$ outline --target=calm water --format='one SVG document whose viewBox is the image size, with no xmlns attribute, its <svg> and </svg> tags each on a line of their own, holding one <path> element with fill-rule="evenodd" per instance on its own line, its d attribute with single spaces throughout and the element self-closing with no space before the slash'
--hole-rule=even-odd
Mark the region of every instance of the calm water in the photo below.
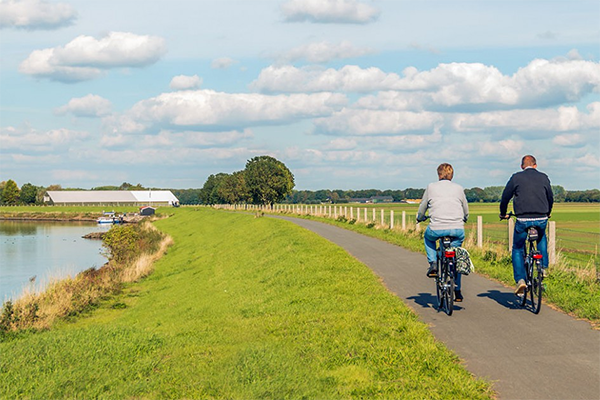
<svg viewBox="0 0 600 400">
<path fill-rule="evenodd" d="M 82 239 L 83 235 L 93 232 L 108 230 L 110 226 L 100 225 L 93 223 L 61 222 L 7 221 L 0 221 L 0 302 L 18 297 L 22 292 L 24 288 L 31 286 L 30 279 L 35 276 L 34 284 L 35 290 L 40 290 L 50 280 L 73 276 L 80 271 L 93 267 L 100 267 L 107 261 L 105 257 L 101 255 L 103 243 L 99 240 Z"/>
</svg>

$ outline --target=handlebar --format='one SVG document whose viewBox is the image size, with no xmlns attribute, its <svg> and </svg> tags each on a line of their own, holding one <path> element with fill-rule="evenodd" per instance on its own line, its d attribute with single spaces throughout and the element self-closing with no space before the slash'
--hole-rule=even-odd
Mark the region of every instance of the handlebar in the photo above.
<svg viewBox="0 0 600 400">
<path fill-rule="evenodd" d="M 507 220 L 511 218 L 512 217 L 516 217 L 516 216 L 511 210 L 509 213 L 503 216 L 502 215 L 498 216 L 500 217 L 500 220 L 505 220 L 505 219 Z"/>
</svg>

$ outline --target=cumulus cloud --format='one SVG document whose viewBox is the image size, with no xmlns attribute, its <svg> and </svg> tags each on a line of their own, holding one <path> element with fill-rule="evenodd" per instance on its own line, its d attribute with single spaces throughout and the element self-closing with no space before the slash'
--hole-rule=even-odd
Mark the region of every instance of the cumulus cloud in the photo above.
<svg viewBox="0 0 600 400">
<path fill-rule="evenodd" d="M 101 117 L 110 114 L 112 106 L 112 103 L 108 100 L 97 95 L 89 94 L 81 98 L 73 98 L 65 105 L 55 109 L 55 113 L 59 115 L 70 113 L 78 117 Z"/>
<path fill-rule="evenodd" d="M 321 42 L 311 43 L 294 48 L 279 57 L 280 62 L 291 63 L 302 60 L 312 63 L 325 63 L 332 60 L 359 57 L 375 52 L 371 49 L 367 48 L 361 48 L 354 46 L 350 41 L 343 41 L 336 44 L 325 41 Z"/>
<path fill-rule="evenodd" d="M 50 151 L 48 150 L 58 151 L 63 148 L 66 151 L 73 142 L 80 141 L 89 137 L 89 132 L 77 131 L 62 128 L 60 129 L 54 129 L 47 131 L 39 131 L 29 128 L 21 129 L 13 127 L 7 127 L 5 128 L 0 128 L 0 142 L 2 142 L 2 149 L 22 150 L 27 152 Z"/>
<path fill-rule="evenodd" d="M 378 68 L 373 67 L 364 69 L 357 66 L 347 65 L 338 70 L 331 68 L 327 69 L 320 67 L 309 66 L 300 68 L 289 65 L 283 66 L 270 66 L 262 70 L 257 79 L 250 84 L 251 89 L 263 92 L 280 93 L 318 92 L 322 91 L 329 92 L 333 91 L 354 92 L 367 92 L 388 89 L 398 84 L 400 78 L 397 74 L 384 72 Z"/>
<path fill-rule="evenodd" d="M 428 71 L 419 71 L 413 67 L 405 68 L 400 75 L 383 71 L 377 68 L 363 68 L 348 65 L 338 69 L 316 67 L 270 66 L 262 70 L 258 77 L 250 86 L 254 90 L 265 92 L 291 93 L 328 91 L 357 92 L 382 91 L 375 97 L 370 97 L 359 100 L 362 105 L 369 108 L 418 110 L 425 109 L 436 111 L 452 109 L 458 111 L 479 111 L 491 109 L 528 108 L 545 107 L 578 101 L 588 94 L 600 92 L 600 63 L 578 59 L 574 53 L 569 52 L 571 59 L 553 60 L 534 60 L 511 76 L 502 74 L 497 68 L 479 63 L 457 63 L 441 64 Z"/>
<path fill-rule="evenodd" d="M 125 67 L 143 67 L 157 62 L 166 52 L 165 39 L 156 36 L 140 35 L 124 32 L 111 32 L 99 39 L 89 36 L 81 35 L 63 47 L 58 47 L 33 51 L 19 66 L 19 72 L 38 77 L 67 82 L 74 82 L 93 79 L 101 76 L 106 69 Z"/>
<path fill-rule="evenodd" d="M 210 90 L 198 90 L 196 91 L 182 91 L 166 93 L 137 103 L 123 115 L 118 117 L 109 117 L 106 121 L 116 132 L 140 132 L 150 128 L 175 126 L 180 127 L 192 127 L 217 129 L 225 127 L 235 128 L 241 126 L 280 124 L 295 120 L 326 116 L 343 107 L 348 102 L 343 94 L 326 93 L 281 95 L 273 96 L 258 94 L 223 93 Z"/>
<path fill-rule="evenodd" d="M 50 30 L 59 28 L 65 26 L 71 25 L 77 17 L 76 11 L 69 5 L 65 3 L 50 3 L 40 0 L 4 0 L 0 2 L 0 28 L 14 28 L 32 30 Z"/>
<path fill-rule="evenodd" d="M 443 123 L 443 118 L 439 113 L 423 112 L 418 113 L 402 111 L 364 110 L 345 108 L 329 117 L 315 119 L 315 125 L 319 132 L 333 134 L 358 135 L 390 135 L 402 133 L 421 133 L 434 131 L 436 127 Z"/>
<path fill-rule="evenodd" d="M 574 134 L 565 134 L 559 135 L 554 138 L 552 142 L 558 146 L 567 147 L 581 147 L 585 142 L 584 136 L 575 132 Z"/>
<path fill-rule="evenodd" d="M 380 14 L 379 10 L 367 4 L 354 0 L 291 0 L 281 5 L 281 10 L 287 22 L 297 22 L 332 23 L 366 24 L 376 21 Z"/>
<path fill-rule="evenodd" d="M 202 83 L 202 79 L 198 75 L 188 76 L 184 75 L 180 75 L 173 78 L 170 83 L 170 88 L 174 90 L 179 90 L 198 89 Z"/>
<path fill-rule="evenodd" d="M 227 69 L 229 68 L 237 62 L 236 60 L 226 57 L 221 57 L 223 58 L 218 58 L 213 60 L 211 63 L 211 68 L 214 69 Z"/>
</svg>

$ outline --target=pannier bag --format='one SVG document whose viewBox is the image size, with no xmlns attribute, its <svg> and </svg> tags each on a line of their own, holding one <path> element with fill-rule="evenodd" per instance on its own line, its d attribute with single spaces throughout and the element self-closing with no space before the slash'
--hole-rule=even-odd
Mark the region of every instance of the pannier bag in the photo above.
<svg viewBox="0 0 600 400">
<path fill-rule="evenodd" d="M 456 267 L 456 271 L 464 275 L 467 275 L 475 270 L 474 266 L 470 258 L 470 256 L 467 250 L 461 247 L 455 247 L 450 249 L 455 251 Z"/>
</svg>

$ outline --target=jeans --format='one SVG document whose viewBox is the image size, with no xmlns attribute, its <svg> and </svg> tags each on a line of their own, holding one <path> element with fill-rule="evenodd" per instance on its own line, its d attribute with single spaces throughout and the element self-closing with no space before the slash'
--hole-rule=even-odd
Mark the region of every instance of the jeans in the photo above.
<svg viewBox="0 0 600 400">
<path fill-rule="evenodd" d="M 547 224 L 547 219 L 531 221 L 521 221 L 517 219 L 515 223 L 513 240 L 512 255 L 513 273 L 515 281 L 526 280 L 526 275 L 524 257 L 524 250 L 526 243 L 528 227 L 537 227 L 539 234 L 537 242 L 537 249 L 542 253 L 542 267 L 547 269 L 548 265 L 547 240 L 545 232 Z"/>
<path fill-rule="evenodd" d="M 458 247 L 462 245 L 465 237 L 464 229 L 457 229 L 433 230 L 428 226 L 424 234 L 424 240 L 427 257 L 429 263 L 436 263 L 437 259 L 436 244 L 436 240 L 442 237 L 448 236 L 453 238 L 451 245 L 453 247 Z M 461 290 L 461 278 L 462 274 L 456 273 L 455 278 L 455 290 Z"/>
</svg>

